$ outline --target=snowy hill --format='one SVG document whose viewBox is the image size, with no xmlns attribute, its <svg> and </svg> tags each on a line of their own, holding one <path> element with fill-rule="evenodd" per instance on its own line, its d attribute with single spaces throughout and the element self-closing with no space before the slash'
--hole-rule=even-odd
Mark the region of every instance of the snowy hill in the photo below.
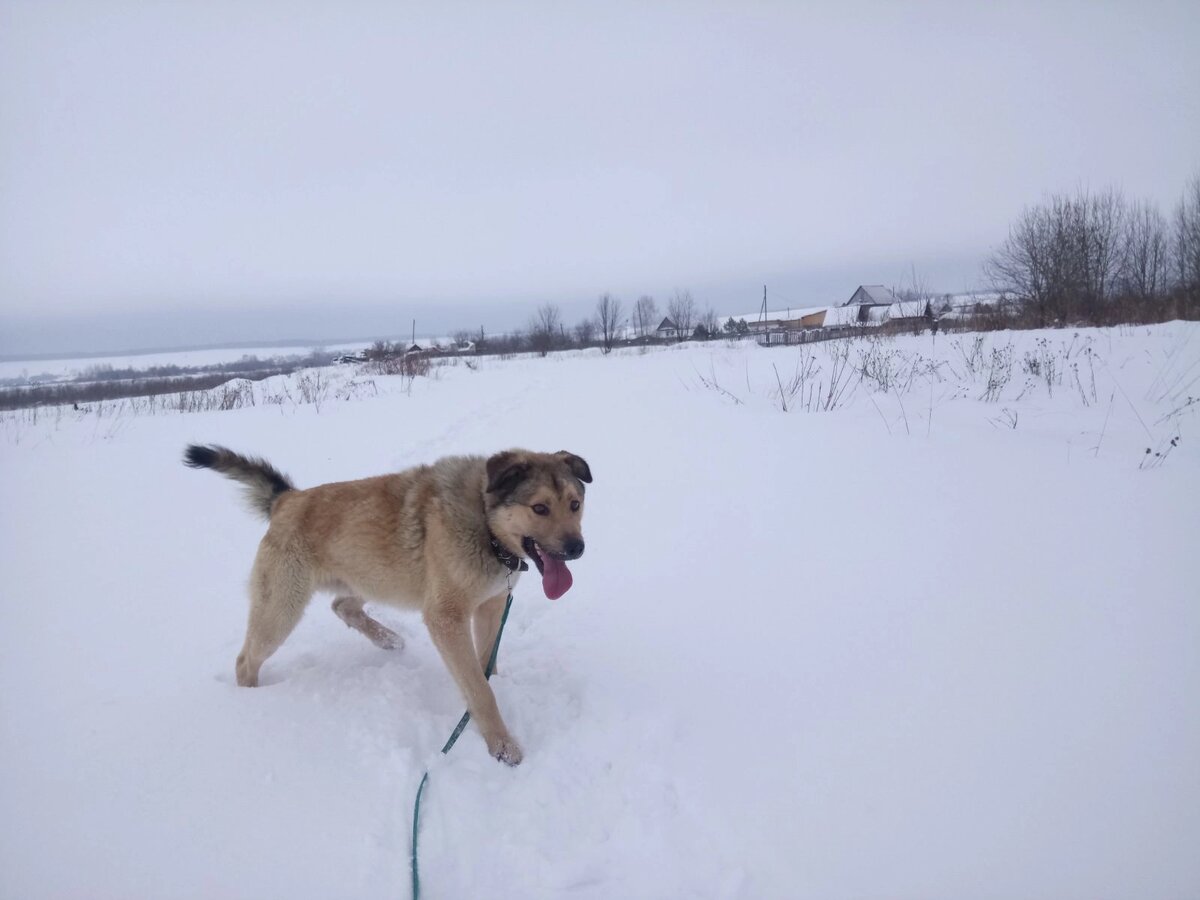
<svg viewBox="0 0 1200 900">
<path fill-rule="evenodd" d="M 1175 323 L 1149 328 L 881 338 L 768 350 L 746 343 L 450 363 L 412 381 L 330 369 L 324 403 L 304 403 L 299 374 L 251 386 L 242 408 L 186 413 L 123 406 L 0 414 L 0 810 L 0 896 L 18 898 L 406 898 L 412 795 L 429 764 L 420 842 L 425 898 L 1183 897 L 1200 895 L 1200 655 L 1200 432 L 1200 326 Z M 550 603 L 530 579 L 519 587 L 492 686 L 526 760 L 513 770 L 492 760 L 472 727 L 447 758 L 437 754 L 464 705 L 417 617 L 374 606 L 408 646 L 389 654 L 342 626 L 319 596 L 254 690 L 235 687 L 232 666 L 244 633 L 246 577 L 263 525 L 245 513 L 233 486 L 179 464 L 187 442 L 216 442 L 268 458 L 303 486 L 388 472 L 449 454 L 519 447 L 580 452 L 594 471 L 573 591 Z"/>
</svg>

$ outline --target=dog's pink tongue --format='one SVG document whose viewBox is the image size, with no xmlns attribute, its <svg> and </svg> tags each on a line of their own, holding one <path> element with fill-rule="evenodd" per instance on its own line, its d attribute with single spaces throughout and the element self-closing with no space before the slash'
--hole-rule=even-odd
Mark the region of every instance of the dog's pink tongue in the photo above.
<svg viewBox="0 0 1200 900">
<path fill-rule="evenodd" d="M 543 570 L 543 587 L 546 597 L 552 600 L 558 599 L 568 591 L 573 583 L 573 578 L 567 567 L 563 562 L 553 558 L 546 554 L 542 554 Z"/>
</svg>

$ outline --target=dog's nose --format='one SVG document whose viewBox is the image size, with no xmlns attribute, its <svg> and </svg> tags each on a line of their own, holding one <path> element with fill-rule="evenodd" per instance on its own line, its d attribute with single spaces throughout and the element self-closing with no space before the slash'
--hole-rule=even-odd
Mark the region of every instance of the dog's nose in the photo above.
<svg viewBox="0 0 1200 900">
<path fill-rule="evenodd" d="M 568 559 L 577 559 L 582 556 L 585 546 L 583 539 L 570 539 L 564 542 L 563 550 Z"/>
</svg>

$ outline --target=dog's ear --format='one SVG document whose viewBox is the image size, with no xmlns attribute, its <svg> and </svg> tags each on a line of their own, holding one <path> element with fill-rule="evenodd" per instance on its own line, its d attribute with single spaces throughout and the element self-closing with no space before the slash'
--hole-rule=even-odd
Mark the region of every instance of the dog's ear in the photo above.
<svg viewBox="0 0 1200 900">
<path fill-rule="evenodd" d="M 531 466 L 519 453 L 511 451 L 505 451 L 494 455 L 487 460 L 486 469 L 488 480 L 486 492 L 504 495 L 509 493 L 528 476 Z"/>
<path fill-rule="evenodd" d="M 590 469 L 587 463 L 583 458 L 571 453 L 567 451 L 559 451 L 556 456 L 564 461 L 574 476 L 584 483 L 591 483 L 593 479 Z"/>
</svg>

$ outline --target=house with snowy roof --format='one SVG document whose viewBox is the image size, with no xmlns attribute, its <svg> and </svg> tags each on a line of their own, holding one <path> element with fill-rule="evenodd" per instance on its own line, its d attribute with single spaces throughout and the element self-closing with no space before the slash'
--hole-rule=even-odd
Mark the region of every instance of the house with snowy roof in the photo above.
<svg viewBox="0 0 1200 900">
<path fill-rule="evenodd" d="M 860 285 L 842 307 L 849 310 L 854 309 L 858 310 L 857 321 L 861 324 L 874 325 L 897 324 L 905 322 L 912 323 L 932 317 L 930 301 L 925 299 L 902 300 L 890 289 L 882 285 Z"/>
<path fill-rule="evenodd" d="M 659 339 L 670 340 L 674 340 L 679 338 L 679 328 L 669 316 L 664 318 L 654 333 Z"/>
<path fill-rule="evenodd" d="M 929 300 L 901 300 L 891 289 L 881 285 L 860 285 L 844 304 L 752 313 L 727 317 L 720 324 L 723 329 L 728 322 L 746 321 L 751 334 L 771 334 L 783 331 L 804 331 L 812 329 L 845 329 L 855 326 L 880 326 L 888 324 L 913 323 L 932 317 Z"/>
<path fill-rule="evenodd" d="M 890 323 L 895 324 L 932 318 L 930 301 L 923 299 L 915 300 L 898 300 L 890 305 L 882 306 L 860 306 L 862 316 L 860 320 L 869 324 L 881 325 Z"/>
<path fill-rule="evenodd" d="M 751 333 L 759 333 L 779 328 L 792 329 L 817 328 L 822 326 L 824 315 L 828 309 L 826 306 L 781 310 L 766 313 L 758 312 L 729 316 L 717 321 L 720 329 L 725 329 L 727 322 L 745 321 Z"/>
<path fill-rule="evenodd" d="M 852 295 L 843 305 L 848 306 L 884 306 L 896 303 L 898 299 L 892 290 L 882 285 L 860 285 Z"/>
</svg>

